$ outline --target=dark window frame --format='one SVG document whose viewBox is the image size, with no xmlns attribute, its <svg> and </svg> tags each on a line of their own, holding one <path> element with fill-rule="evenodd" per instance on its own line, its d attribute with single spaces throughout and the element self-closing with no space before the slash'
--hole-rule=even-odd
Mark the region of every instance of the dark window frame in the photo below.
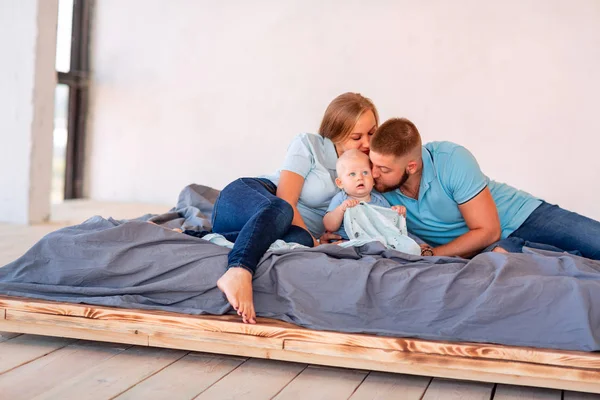
<svg viewBox="0 0 600 400">
<path fill-rule="evenodd" d="M 64 195 L 65 199 L 83 198 L 85 145 L 86 133 L 86 124 L 88 109 L 90 67 L 89 58 L 90 36 L 90 23 L 92 15 L 93 0 L 73 0 L 73 15 L 71 39 L 71 56 L 69 72 L 58 72 L 58 83 L 67 85 L 69 89 L 66 159 Z"/>
</svg>

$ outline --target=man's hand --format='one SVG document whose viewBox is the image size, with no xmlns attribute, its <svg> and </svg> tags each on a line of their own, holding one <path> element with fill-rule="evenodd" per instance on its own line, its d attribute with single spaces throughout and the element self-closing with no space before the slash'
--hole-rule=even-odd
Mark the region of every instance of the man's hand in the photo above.
<svg viewBox="0 0 600 400">
<path fill-rule="evenodd" d="M 421 256 L 433 256 L 435 255 L 435 251 L 434 250 L 431 246 L 425 243 L 421 244 L 420 243 L 421 252 Z"/>
<path fill-rule="evenodd" d="M 396 205 L 394 206 L 392 206 L 391 209 L 395 211 L 400 215 L 406 218 L 406 209 L 404 206 Z"/>
<path fill-rule="evenodd" d="M 342 209 L 344 212 L 349 208 L 351 208 L 357 206 L 360 202 L 359 200 L 353 199 L 346 199 L 341 205 Z"/>
</svg>

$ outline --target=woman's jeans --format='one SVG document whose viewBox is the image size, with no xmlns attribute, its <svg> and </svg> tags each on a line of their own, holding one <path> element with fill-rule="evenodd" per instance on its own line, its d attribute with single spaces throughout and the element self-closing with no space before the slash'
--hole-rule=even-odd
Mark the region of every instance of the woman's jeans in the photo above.
<svg viewBox="0 0 600 400">
<path fill-rule="evenodd" d="M 226 186 L 220 194 L 215 203 L 212 218 L 213 232 L 224 236 L 228 240 L 235 243 L 228 257 L 228 269 L 232 267 L 241 267 L 254 274 L 259 261 L 274 241 L 281 239 L 287 242 L 299 243 L 309 247 L 313 247 L 313 239 L 309 232 L 302 228 L 291 224 L 294 215 L 292 206 L 283 199 L 276 197 L 276 187 L 269 179 L 257 178 L 240 178 Z"/>
<path fill-rule="evenodd" d="M 523 246 L 540 249 L 563 252 L 565 251 L 591 259 L 600 260 L 600 222 L 591 219 L 550 204 L 543 202 L 526 220 L 521 226 L 507 238 L 500 241 L 485 249 L 489 251 L 499 246 L 509 252 L 521 253 Z"/>
</svg>

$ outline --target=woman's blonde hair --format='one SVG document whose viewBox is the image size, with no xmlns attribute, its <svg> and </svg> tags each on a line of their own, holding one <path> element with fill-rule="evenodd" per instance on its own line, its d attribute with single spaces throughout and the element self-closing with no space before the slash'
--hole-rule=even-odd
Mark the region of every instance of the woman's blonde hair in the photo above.
<svg viewBox="0 0 600 400">
<path fill-rule="evenodd" d="M 343 141 L 351 134 L 354 127 L 364 112 L 369 110 L 373 112 L 377 127 L 379 124 L 379 118 L 377 110 L 372 101 L 358 93 L 349 92 L 340 95 L 333 100 L 329 105 L 326 110 L 319 129 L 319 134 L 324 137 L 329 139 L 335 144 Z"/>
</svg>

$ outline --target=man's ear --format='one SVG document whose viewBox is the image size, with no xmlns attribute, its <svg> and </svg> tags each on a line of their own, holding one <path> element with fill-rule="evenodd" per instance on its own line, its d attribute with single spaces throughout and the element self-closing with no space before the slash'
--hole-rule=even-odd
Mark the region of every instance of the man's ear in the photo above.
<svg viewBox="0 0 600 400">
<path fill-rule="evenodd" d="M 342 184 L 341 179 L 337 178 L 336 177 L 335 182 L 336 186 L 340 189 L 342 189 Z"/>
<path fill-rule="evenodd" d="M 413 174 L 417 172 L 418 164 L 418 163 L 415 159 L 414 161 L 410 161 L 407 165 L 406 170 L 407 173 L 412 175 Z"/>
</svg>

